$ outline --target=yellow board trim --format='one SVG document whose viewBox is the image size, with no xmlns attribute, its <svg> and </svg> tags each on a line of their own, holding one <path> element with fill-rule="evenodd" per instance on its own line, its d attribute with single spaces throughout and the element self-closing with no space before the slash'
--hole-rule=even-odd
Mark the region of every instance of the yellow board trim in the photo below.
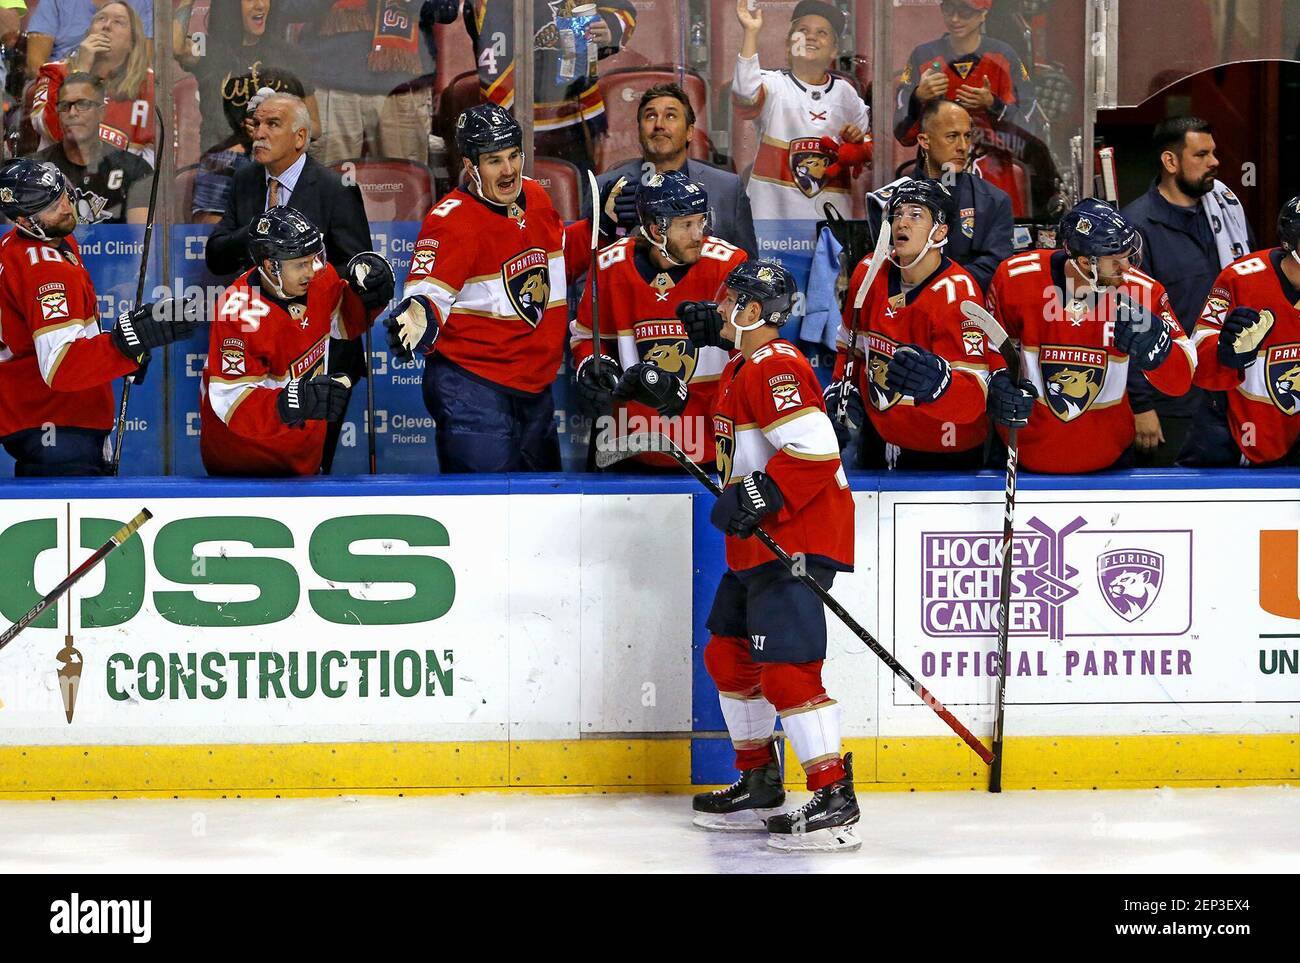
<svg viewBox="0 0 1300 963">
<path fill-rule="evenodd" d="M 691 738 L 593 739 L 566 741 L 435 743 L 328 743 L 148 746 L 48 746 L 0 747 L 0 799 L 193 798 L 315 797 L 358 794 L 401 795 L 518 791 L 534 793 L 693 792 L 702 788 L 691 784 Z M 1007 740 L 1003 781 L 1006 789 L 1099 789 L 1300 784 L 1300 734 L 1196 735 L 1031 737 Z M 958 739 L 944 737 L 847 739 L 845 749 L 854 753 L 857 791 L 985 790 L 988 771 Z M 787 747 L 787 785 L 794 791 L 803 788 L 803 776 Z"/>
</svg>

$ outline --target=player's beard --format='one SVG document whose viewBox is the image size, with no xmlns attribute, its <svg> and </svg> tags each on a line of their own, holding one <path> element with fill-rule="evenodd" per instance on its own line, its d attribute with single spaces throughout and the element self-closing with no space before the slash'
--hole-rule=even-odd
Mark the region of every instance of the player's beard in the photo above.
<svg viewBox="0 0 1300 963">
<path fill-rule="evenodd" d="M 1183 194 L 1189 197 L 1199 198 L 1210 192 L 1213 188 L 1217 172 L 1210 172 L 1195 181 L 1189 181 L 1180 173 L 1175 175 L 1176 185 Z"/>
<path fill-rule="evenodd" d="M 685 247 L 666 242 L 665 246 L 670 257 L 680 264 L 688 266 L 695 264 L 699 259 L 703 241 Z"/>
</svg>

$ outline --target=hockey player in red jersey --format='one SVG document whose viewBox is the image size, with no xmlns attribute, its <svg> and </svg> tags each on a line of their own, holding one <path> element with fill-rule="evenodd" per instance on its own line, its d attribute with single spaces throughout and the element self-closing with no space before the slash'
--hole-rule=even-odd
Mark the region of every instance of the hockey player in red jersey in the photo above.
<svg viewBox="0 0 1300 963">
<path fill-rule="evenodd" d="M 1032 471 L 1058 473 L 1089 472 L 1127 464 L 1136 431 L 1125 384 L 1131 364 L 1158 390 L 1175 397 L 1189 390 L 1197 357 L 1173 315 L 1164 286 L 1138 269 L 1140 235 L 1115 209 L 1096 199 L 1084 199 L 1063 217 L 1058 232 L 1065 250 L 1035 250 L 1008 258 L 996 271 L 987 296 L 987 307 L 1021 345 L 1022 371 L 1039 399 L 1018 438 L 1019 463 Z M 1000 405 L 1005 392 L 1018 391 L 1004 374 L 989 385 Z"/>
<path fill-rule="evenodd" d="M 541 185 L 523 175 L 522 130 L 512 116 L 494 103 L 470 107 L 457 119 L 456 138 L 471 185 L 452 191 L 427 214 L 416 242 L 402 300 L 385 319 L 392 351 L 400 359 L 423 358 L 423 399 L 435 419 L 437 451 L 442 472 L 556 471 L 561 465 L 551 386 L 563 357 L 567 309 L 563 224 Z"/>
<path fill-rule="evenodd" d="M 805 357 L 778 333 L 788 316 L 796 289 L 793 277 L 775 260 L 745 261 L 730 272 L 719 310 L 723 324 L 706 340 L 723 340 L 738 349 L 719 379 L 714 417 L 717 466 L 724 491 L 712 508 L 711 522 L 726 533 L 727 570 L 722 576 L 707 623 L 712 635 L 703 658 L 716 687 L 741 776 L 731 788 L 695 796 L 696 824 L 709 829 L 767 831 L 769 845 L 781 850 L 852 849 L 861 844 L 853 827 L 860 817 L 853 787 L 851 754 L 841 757 L 840 706 L 826 694 L 820 673 L 826 652 L 826 621 L 822 602 L 752 535 L 760 525 L 822 585 L 829 588 L 837 572 L 851 571 L 854 559 L 854 504 L 838 454 L 836 437 L 819 396 L 817 379 Z M 685 383 L 644 362 L 627 370 L 617 392 L 671 413 L 685 405 Z M 789 744 L 804 767 L 813 798 L 800 809 L 779 814 L 785 796 L 773 731 L 779 712 Z"/>
<path fill-rule="evenodd" d="M 1278 218 L 1279 247 L 1254 252 L 1230 264 L 1217 276 L 1192 337 L 1199 359 L 1194 383 L 1209 390 L 1227 392 L 1227 425 L 1247 464 L 1258 466 L 1297 464 L 1297 442 L 1300 432 L 1300 364 L 1300 195 L 1284 203 Z"/>
<path fill-rule="evenodd" d="M 110 473 L 105 450 L 115 413 L 112 380 L 136 372 L 153 348 L 189 338 L 199 322 L 197 303 L 167 300 L 140 306 L 120 316 L 114 329 L 101 333 L 95 292 L 72 232 L 77 223 L 70 184 L 55 166 L 25 159 L 8 162 L 0 171 L 0 211 L 15 225 L 0 241 L 0 441 L 15 461 L 16 476 L 97 475 Z"/>
<path fill-rule="evenodd" d="M 313 475 L 320 470 L 327 424 L 343 417 L 350 392 L 345 375 L 327 375 L 330 338 L 358 338 L 392 296 L 395 281 L 389 263 L 373 251 L 357 253 L 347 264 L 345 282 L 326 261 L 322 233 L 297 210 L 282 206 L 269 209 L 251 223 L 247 249 L 255 265 L 222 293 L 211 322 L 208 358 L 202 377 L 200 452 L 210 475 L 276 476 Z"/>
<path fill-rule="evenodd" d="M 640 232 L 604 248 L 597 257 L 598 308 L 601 314 L 602 360 L 595 359 L 593 350 L 590 282 L 571 330 L 578 396 L 590 409 L 602 415 L 610 411 L 612 392 L 625 368 L 644 360 L 684 380 L 690 387 L 690 400 L 680 417 L 665 421 L 652 408 L 633 402 L 618 405 L 603 428 L 606 446 L 626 434 L 647 431 L 666 434 L 697 463 L 714 461 L 712 416 L 718 378 L 730 352 L 718 344 L 695 346 L 683 322 L 693 311 L 717 312 L 713 299 L 731 269 L 746 259 L 745 252 L 710 234 L 711 214 L 707 192 L 679 170 L 654 175 L 636 193 Z M 675 468 L 675 462 L 665 454 L 646 453 L 636 457 L 638 465 Z"/>
<path fill-rule="evenodd" d="M 950 193 L 940 182 L 926 178 L 902 182 L 891 195 L 886 214 L 891 225 L 893 249 L 888 262 L 876 275 L 858 316 L 853 385 L 843 381 L 854 328 L 854 303 L 869 270 L 870 258 L 864 259 L 854 271 L 846 297 L 835 376 L 824 395 L 828 411 L 837 410 L 842 392 L 848 391 L 849 422 L 860 427 L 859 467 L 922 470 L 976 469 L 982 465 L 987 427 L 986 410 L 987 344 L 979 328 L 961 314 L 960 302 L 980 299 L 980 287 L 970 274 L 942 252 L 957 221 L 957 210 Z M 849 441 L 848 426 L 836 426 L 842 445 Z"/>
</svg>

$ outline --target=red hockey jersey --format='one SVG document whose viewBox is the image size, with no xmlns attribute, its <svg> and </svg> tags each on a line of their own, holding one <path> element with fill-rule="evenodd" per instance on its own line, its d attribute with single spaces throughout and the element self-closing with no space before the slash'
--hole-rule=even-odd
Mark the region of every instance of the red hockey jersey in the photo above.
<svg viewBox="0 0 1300 963">
<path fill-rule="evenodd" d="M 154 72 L 149 69 L 138 98 L 133 100 L 110 98 L 104 109 L 104 115 L 100 130 L 100 138 L 115 147 L 141 155 L 151 164 L 155 164 L 155 121 L 153 115 L 154 93 Z M 31 121 L 40 138 L 42 148 L 61 141 L 63 134 L 57 106 L 60 87 L 69 73 L 67 62 L 59 61 L 44 64 L 40 69 L 32 91 Z"/>
<path fill-rule="evenodd" d="M 907 293 L 902 292 L 900 271 L 893 263 L 881 267 L 864 302 L 858 322 L 855 381 L 876 431 L 887 442 L 908 450 L 941 453 L 963 452 L 982 444 L 987 434 L 987 403 L 988 345 L 979 328 L 963 316 L 959 307 L 962 300 L 980 300 L 980 286 L 962 266 L 944 256 L 935 272 Z M 913 343 L 946 359 L 952 367 L 952 384 L 938 400 L 921 404 L 886 387 L 885 377 L 890 359 L 899 346 Z M 868 256 L 858 265 L 850 281 L 839 334 L 835 380 L 841 378 L 846 367 L 853 324 L 853 306 L 872 259 Z"/>
<path fill-rule="evenodd" d="M 433 302 L 443 326 L 434 351 L 481 379 L 517 392 L 533 394 L 549 389 L 562 362 L 567 310 L 563 223 L 542 186 L 526 177 L 519 198 L 509 209 L 485 201 L 463 188 L 452 191 L 425 216 L 404 289 L 405 296 L 425 295 Z"/>
<path fill-rule="evenodd" d="M 1022 375 L 1032 381 L 1039 395 L 1027 426 L 1018 431 L 1019 463 L 1033 471 L 1057 473 L 1091 472 L 1112 466 L 1135 438 L 1134 416 L 1127 397 L 1128 357 L 1114 346 L 1113 296 L 1104 293 L 1100 310 L 1082 299 L 1066 302 L 1065 251 L 1036 250 L 1013 256 L 999 266 L 990 285 L 986 305 L 1013 338 L 1021 341 Z M 1197 363 L 1193 348 L 1174 316 L 1165 289 L 1157 280 L 1131 269 L 1118 289 L 1162 319 L 1175 343 L 1164 363 L 1143 375 L 1157 389 L 1172 397 L 1187 392 Z"/>
<path fill-rule="evenodd" d="M 791 343 L 778 339 L 758 349 L 748 361 L 738 353 L 726 364 L 720 377 L 714 423 L 717 468 L 724 488 L 761 469 L 775 481 L 785 498 L 782 510 L 764 520 L 762 526 L 784 550 L 826 562 L 839 570 L 851 570 L 854 562 L 854 503 L 840 459 L 838 443 L 821 398 L 820 385 L 806 358 Z M 773 554 L 756 538 L 726 537 L 726 555 L 729 568 L 739 573 L 776 560 Z"/>
<path fill-rule="evenodd" d="M 34 240 L 12 228 L 0 241 L 0 438 L 48 424 L 108 431 L 114 424 L 115 408 L 112 381 L 136 370 L 137 365 L 118 351 L 109 334 L 100 332 L 95 291 L 73 236 L 54 242 Z"/>
<path fill-rule="evenodd" d="M 347 340 L 361 336 L 375 312 L 369 312 L 332 267 L 327 265 L 312 279 L 305 298 L 280 300 L 259 286 L 256 267 L 243 274 L 222 294 L 211 321 L 208 358 L 202 373 L 200 450 L 206 470 L 213 475 L 283 476 L 316 474 L 320 469 L 327 423 L 316 419 L 291 428 L 282 421 L 277 410 L 278 395 L 290 379 L 327 372 L 330 336 Z"/>
<path fill-rule="evenodd" d="M 686 409 L 679 418 L 663 419 L 651 408 L 635 403 L 617 405 L 613 413 L 613 438 L 644 431 L 667 434 L 694 461 L 702 463 L 714 461 L 712 422 L 718 378 L 730 355 L 726 349 L 715 347 L 694 347 L 676 316 L 677 305 L 690 300 L 713 300 L 731 269 L 746 259 L 745 252 L 718 238 L 706 237 L 699 260 L 694 265 L 661 271 L 651 261 L 644 244 L 638 246 L 632 236 L 604 248 L 597 257 L 598 293 L 603 352 L 617 359 L 624 370 L 636 363 L 649 362 L 688 381 L 690 393 Z M 571 330 L 571 346 L 575 365 L 592 356 L 592 321 L 591 292 L 589 283 Z M 649 453 L 636 457 L 640 463 L 670 467 L 676 463 L 666 455 Z"/>
<path fill-rule="evenodd" d="M 1284 275 L 1281 268 L 1287 255 L 1280 247 L 1252 253 L 1225 268 L 1215 281 L 1192 337 L 1198 356 L 1195 384 L 1210 390 L 1227 392 L 1229 425 L 1235 441 L 1250 462 L 1258 465 L 1285 457 L 1300 437 L 1300 418 L 1293 417 L 1300 411 L 1300 292 Z M 1243 371 L 1220 364 L 1217 355 L 1220 328 L 1228 314 L 1238 306 L 1272 314 L 1273 324 L 1260 346 L 1258 358 Z"/>
</svg>

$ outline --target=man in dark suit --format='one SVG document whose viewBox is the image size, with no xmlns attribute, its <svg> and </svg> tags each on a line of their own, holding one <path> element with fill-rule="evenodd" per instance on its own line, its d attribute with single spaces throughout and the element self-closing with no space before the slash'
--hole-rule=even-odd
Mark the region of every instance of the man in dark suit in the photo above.
<svg viewBox="0 0 1300 963">
<path fill-rule="evenodd" d="M 712 234 L 745 250 L 751 258 L 758 254 L 749 200 L 737 175 L 688 158 L 688 148 L 694 134 L 695 114 L 686 92 L 676 83 L 654 85 L 644 93 L 638 107 L 639 138 L 643 155 L 606 172 L 597 179 L 608 214 L 612 212 L 618 231 L 602 240 L 609 243 L 639 227 L 635 200 L 637 189 L 652 174 L 669 170 L 682 170 L 688 178 L 704 187 L 710 199 L 713 212 Z M 622 182 L 622 186 L 609 204 L 610 192 Z M 602 230 L 611 226 L 607 217 Z"/>
<path fill-rule="evenodd" d="M 256 163 L 242 167 L 234 174 L 232 191 L 221 221 L 209 238 L 205 253 L 206 266 L 215 275 L 233 275 L 252 267 L 246 248 L 249 231 L 257 215 L 280 204 L 298 210 L 324 234 L 326 258 L 342 278 L 347 276 L 345 267 L 354 255 L 371 249 L 370 230 L 359 187 L 344 184 L 340 175 L 307 156 L 311 122 L 305 103 L 292 94 L 267 92 L 254 111 L 253 158 Z M 368 373 L 360 340 L 345 341 L 330 338 L 330 374 L 348 374 L 353 384 Z M 321 472 L 329 473 L 337 446 L 342 420 L 329 424 Z"/>
</svg>

